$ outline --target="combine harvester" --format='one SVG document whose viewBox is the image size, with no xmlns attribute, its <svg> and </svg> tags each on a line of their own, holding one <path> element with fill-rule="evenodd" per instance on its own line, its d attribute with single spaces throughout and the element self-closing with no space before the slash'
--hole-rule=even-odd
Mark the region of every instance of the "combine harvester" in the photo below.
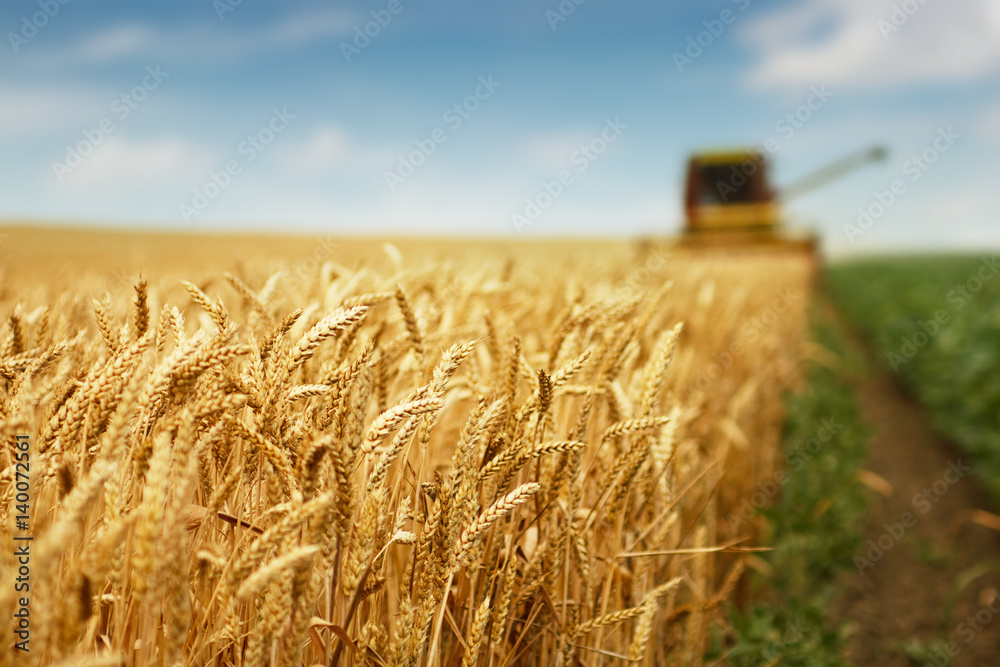
<svg viewBox="0 0 1000 667">
<path fill-rule="evenodd" d="M 767 251 L 784 250 L 804 251 L 815 254 L 818 237 L 810 230 L 789 230 L 782 220 L 781 203 L 832 181 L 866 164 L 884 159 L 887 151 L 881 147 L 874 147 L 848 156 L 814 172 L 782 189 L 775 189 L 770 182 L 767 156 L 763 151 L 752 149 L 700 152 L 691 156 L 688 162 L 685 191 L 685 227 L 675 246 L 681 248 L 716 249 L 730 251 L 763 250 Z"/>
</svg>

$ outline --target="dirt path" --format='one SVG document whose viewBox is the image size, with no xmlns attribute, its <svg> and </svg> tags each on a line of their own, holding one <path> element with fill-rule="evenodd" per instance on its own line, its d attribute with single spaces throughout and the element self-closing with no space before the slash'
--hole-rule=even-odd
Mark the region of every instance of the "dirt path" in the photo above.
<svg viewBox="0 0 1000 667">
<path fill-rule="evenodd" d="M 964 572 L 993 560 L 1000 566 L 1000 533 L 966 521 L 969 512 L 988 506 L 972 474 L 972 461 L 933 433 L 923 408 L 902 392 L 882 361 L 868 357 L 870 372 L 856 380 L 862 415 L 873 430 L 867 469 L 886 479 L 893 489 L 890 495 L 873 499 L 866 529 L 866 543 L 855 559 L 855 567 L 842 577 L 842 596 L 834 607 L 836 620 L 849 622 L 853 630 L 847 658 L 857 666 L 910 666 L 914 665 L 999 666 L 1000 658 L 1000 575 L 995 571 L 975 578 L 960 591 L 950 617 L 946 606 Z"/>
</svg>

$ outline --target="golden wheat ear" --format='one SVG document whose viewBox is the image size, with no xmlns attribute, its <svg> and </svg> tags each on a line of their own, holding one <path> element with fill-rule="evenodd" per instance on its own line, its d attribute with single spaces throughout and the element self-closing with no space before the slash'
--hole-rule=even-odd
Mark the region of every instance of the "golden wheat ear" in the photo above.
<svg viewBox="0 0 1000 667">
<path fill-rule="evenodd" d="M 136 279 L 123 260 L 63 278 L 54 271 L 24 291 L 0 288 L 0 432 L 8 446 L 0 456 L 0 525 L 15 536 L 31 537 L 31 656 L 42 665 L 389 665 L 407 667 L 700 664 L 715 620 L 738 590 L 746 556 L 731 546 L 759 536 L 761 521 L 726 522 L 778 464 L 783 390 L 797 382 L 808 300 L 790 301 L 780 318 L 758 326 L 782 286 L 808 285 L 809 265 L 793 258 L 679 256 L 653 262 L 613 243 L 549 242 L 519 246 L 516 266 L 491 244 L 470 243 L 452 257 L 433 257 L 418 245 L 347 241 L 308 249 L 292 262 L 250 261 L 232 245 L 213 246 L 219 261 L 201 271 L 180 271 L 182 257 L 166 257 Z M 0 621 L 0 664 L 18 664 L 12 624 Z M 12 587 L 0 587 L 0 612 L 12 619 L 19 603 Z M 0 558 L 3 581 L 16 578 L 11 557 Z M 31 470 L 18 470 L 23 441 Z"/>
</svg>

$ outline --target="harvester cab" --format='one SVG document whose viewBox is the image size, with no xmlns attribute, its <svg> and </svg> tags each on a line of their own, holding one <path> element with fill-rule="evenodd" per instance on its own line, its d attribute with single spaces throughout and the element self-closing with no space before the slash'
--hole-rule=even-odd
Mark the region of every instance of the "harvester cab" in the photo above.
<svg viewBox="0 0 1000 667">
<path fill-rule="evenodd" d="M 768 177 L 768 165 L 764 154 L 753 150 L 703 152 L 691 156 L 688 164 L 685 194 L 685 207 L 688 232 L 743 229 L 773 229 L 778 223 L 778 205 Z"/>
<path fill-rule="evenodd" d="M 750 149 L 699 152 L 689 157 L 685 190 L 686 223 L 682 240 L 690 242 L 711 241 L 745 243 L 749 241 L 778 242 L 806 240 L 811 245 L 814 241 L 811 234 L 796 239 L 783 225 L 780 203 L 831 181 L 867 163 L 883 159 L 887 153 L 883 147 L 874 147 L 846 157 L 816 171 L 780 190 L 773 187 L 770 180 L 767 154 L 762 150 Z"/>
</svg>

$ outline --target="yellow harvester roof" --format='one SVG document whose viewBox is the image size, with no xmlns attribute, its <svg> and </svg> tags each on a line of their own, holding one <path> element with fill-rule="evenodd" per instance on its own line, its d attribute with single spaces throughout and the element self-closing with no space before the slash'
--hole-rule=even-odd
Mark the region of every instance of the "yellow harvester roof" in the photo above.
<svg viewBox="0 0 1000 667">
<path fill-rule="evenodd" d="M 718 163 L 728 163 L 741 162 L 749 158 L 757 157 L 763 152 L 756 148 L 737 148 L 733 149 L 715 149 L 700 151 L 692 154 L 692 157 L 703 163 L 709 164 Z"/>
</svg>

